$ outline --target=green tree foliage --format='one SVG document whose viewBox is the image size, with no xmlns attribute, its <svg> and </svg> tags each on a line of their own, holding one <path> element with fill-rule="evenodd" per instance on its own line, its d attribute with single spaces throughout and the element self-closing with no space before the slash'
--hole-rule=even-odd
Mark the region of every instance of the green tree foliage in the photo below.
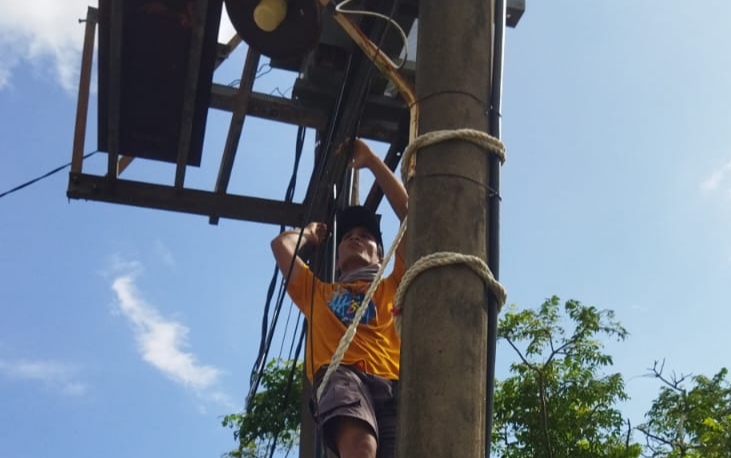
<svg viewBox="0 0 731 458">
<path fill-rule="evenodd" d="M 515 352 L 515 361 L 510 367 L 510 376 L 495 385 L 493 457 L 500 458 L 707 458 L 731 458 L 731 388 L 725 368 L 713 377 L 665 377 L 657 362 L 649 374 L 663 383 L 659 395 L 646 415 L 646 422 L 637 428 L 645 436 L 646 444 L 633 443 L 630 426 L 616 406 L 618 402 L 627 399 L 622 375 L 611 372 L 612 357 L 605 352 L 602 342 L 608 339 L 624 340 L 628 334 L 615 318 L 613 312 L 600 310 L 573 300 L 561 304 L 559 298 L 553 297 L 534 310 L 508 310 L 501 318 L 498 328 L 499 337 Z M 261 390 L 255 395 L 248 412 L 224 416 L 223 426 L 232 428 L 239 448 L 223 455 L 227 458 L 269 458 L 273 439 L 277 438 L 277 451 L 288 452 L 297 444 L 299 437 L 302 363 L 298 364 L 292 379 L 292 361 L 271 361 L 263 372 Z"/>
<path fill-rule="evenodd" d="M 298 444 L 300 427 L 300 405 L 302 394 L 302 378 L 303 364 L 299 361 L 293 371 L 293 361 L 272 360 L 267 365 L 262 375 L 260 391 L 255 394 L 247 412 L 225 415 L 221 424 L 234 430 L 234 438 L 238 443 L 238 448 L 222 455 L 227 458 L 265 458 L 270 456 L 272 444 L 276 443 L 276 450 L 287 452 Z"/>
<path fill-rule="evenodd" d="M 646 451 L 645 456 L 655 458 L 731 458 L 731 385 L 727 379 L 728 370 L 724 368 L 711 378 L 704 376 L 676 376 L 664 377 L 663 372 L 663 365 L 656 362 L 650 374 L 660 380 L 662 384 L 659 394 L 646 415 L 646 422 L 637 428 L 646 436 Z"/>
<path fill-rule="evenodd" d="M 633 458 L 640 456 L 640 445 L 632 443 L 621 413 L 615 406 L 618 401 L 626 399 L 623 378 L 619 373 L 604 374 L 602 370 L 612 365 L 612 357 L 604 352 L 599 338 L 626 339 L 627 331 L 615 320 L 612 311 L 601 311 L 572 300 L 563 305 L 563 315 L 558 297 L 552 297 L 537 310 L 508 310 L 499 323 L 498 335 L 515 351 L 518 360 L 510 366 L 511 376 L 496 384 L 495 395 L 493 445 L 494 456 L 502 458 Z"/>
</svg>

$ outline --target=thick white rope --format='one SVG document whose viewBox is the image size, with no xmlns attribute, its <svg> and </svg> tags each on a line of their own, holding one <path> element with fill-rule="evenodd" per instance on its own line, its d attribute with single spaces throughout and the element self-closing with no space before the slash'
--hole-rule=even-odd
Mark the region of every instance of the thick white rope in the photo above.
<svg viewBox="0 0 731 458">
<path fill-rule="evenodd" d="M 436 252 L 421 258 L 406 272 L 397 290 L 394 300 L 394 324 L 399 334 L 401 334 L 401 325 L 403 309 L 402 302 L 407 290 L 415 278 L 423 272 L 432 268 L 458 264 L 465 264 L 475 272 L 484 282 L 497 299 L 499 312 L 507 299 L 507 292 L 503 285 L 498 282 L 491 271 L 482 258 L 472 255 L 468 255 L 450 252 Z"/>
<path fill-rule="evenodd" d="M 447 252 L 438 252 L 419 259 L 405 274 L 400 284 L 394 299 L 394 324 L 400 335 L 403 310 L 402 300 L 407 290 L 414 278 L 426 270 L 437 267 L 456 264 L 465 264 L 479 275 L 496 298 L 498 302 L 498 312 L 507 300 L 507 291 L 496 279 L 484 260 L 476 256 Z M 415 175 L 416 158 L 415 153 L 422 148 L 445 141 L 456 139 L 469 141 L 481 147 L 490 153 L 495 154 L 503 164 L 506 160 L 505 146 L 500 140 L 482 131 L 472 129 L 437 130 L 422 135 L 409 144 L 404 152 L 401 165 L 402 181 L 407 182 Z"/>
<path fill-rule="evenodd" d="M 458 129 L 454 130 L 440 130 L 427 133 L 420 136 L 413 140 L 407 147 L 403 154 L 401 165 L 402 182 L 406 183 L 414 176 L 416 161 L 415 153 L 422 148 L 445 141 L 457 139 L 469 141 L 483 148 L 489 152 L 496 155 L 503 164 L 506 160 L 505 147 L 501 141 L 481 131 L 472 129 Z"/>
<path fill-rule="evenodd" d="M 479 257 L 457 253 L 439 252 L 427 256 L 419 260 L 404 274 L 394 299 L 394 324 L 400 335 L 402 307 L 401 301 L 413 279 L 427 269 L 448 265 L 464 263 L 477 272 L 498 300 L 498 311 L 506 301 L 507 293 L 505 289 L 496 279 L 484 261 Z M 469 129 L 435 131 L 419 136 L 410 143 L 404 152 L 402 160 L 402 180 L 406 183 L 413 177 L 415 166 L 415 152 L 424 147 L 441 142 L 454 139 L 467 140 L 498 156 L 502 163 L 506 161 L 505 147 L 499 140 L 481 131 Z M 385 269 L 404 235 L 407 227 L 407 218 L 403 219 L 396 238 L 381 264 L 375 278 L 371 284 L 351 323 L 342 337 L 316 393 L 316 400 L 320 399 L 332 375 L 340 365 L 357 331 L 357 327 L 375 291 L 383 276 Z"/>
</svg>

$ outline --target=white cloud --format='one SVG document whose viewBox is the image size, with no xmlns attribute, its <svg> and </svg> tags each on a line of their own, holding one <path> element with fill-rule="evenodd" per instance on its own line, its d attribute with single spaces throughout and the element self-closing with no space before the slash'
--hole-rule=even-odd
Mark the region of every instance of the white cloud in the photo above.
<svg viewBox="0 0 731 458">
<path fill-rule="evenodd" d="M 11 85 L 13 71 L 18 65 L 29 63 L 45 77 L 54 78 L 63 89 L 72 94 L 77 91 L 81 49 L 83 45 L 84 25 L 79 23 L 79 19 L 85 19 L 88 5 L 96 6 L 97 2 L 93 0 L 0 0 L 0 73 L 0 90 Z M 218 40 L 226 43 L 235 33 L 229 21 L 224 7 Z"/>
<path fill-rule="evenodd" d="M 140 354 L 144 360 L 173 380 L 198 391 L 213 388 L 218 381 L 221 371 L 215 367 L 199 364 L 194 354 L 186 351 L 189 328 L 179 322 L 163 318 L 158 311 L 143 300 L 134 283 L 134 278 L 131 274 L 116 277 L 113 282 L 112 287 L 117 296 L 119 310 L 129 321 L 132 325 Z"/>
<path fill-rule="evenodd" d="M 706 192 L 710 192 L 715 191 L 725 182 L 731 177 L 731 161 L 728 162 L 716 170 L 705 180 L 701 184 L 701 189 Z M 731 183 L 729 183 L 728 191 L 731 192 Z"/>
<path fill-rule="evenodd" d="M 68 396 L 83 396 L 88 390 L 88 386 L 78 379 L 78 368 L 72 365 L 59 362 L 38 360 L 31 361 L 25 360 L 19 360 L 11 361 L 0 359 L 0 374 L 11 379 L 39 382 Z"/>
<path fill-rule="evenodd" d="M 38 70 L 48 66 L 53 69 L 51 72 L 63 88 L 71 92 L 76 87 L 80 52 L 82 46 L 84 30 L 83 24 L 79 24 L 78 19 L 85 17 L 89 0 L 38 0 L 32 1 L 0 0 L 0 54 L 3 58 L 0 62 L 0 88 L 11 84 L 12 70 L 20 63 L 26 61 L 32 63 Z"/>
</svg>

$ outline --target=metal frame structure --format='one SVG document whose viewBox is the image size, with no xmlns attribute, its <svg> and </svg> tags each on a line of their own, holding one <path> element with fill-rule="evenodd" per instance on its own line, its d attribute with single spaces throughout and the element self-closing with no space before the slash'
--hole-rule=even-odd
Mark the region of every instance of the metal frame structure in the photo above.
<svg viewBox="0 0 731 458">
<path fill-rule="evenodd" d="M 95 33 L 100 10 L 90 7 L 87 13 L 71 171 L 67 193 L 69 198 L 108 202 L 208 216 L 211 223 L 216 224 L 222 218 L 296 226 L 306 223 L 305 219 L 323 219 L 334 186 L 341 188 L 346 170 L 345 159 L 330 153 L 334 145 L 353 135 L 388 143 L 392 145 L 384 161 L 394 170 L 408 139 L 409 107 L 397 96 L 385 95 L 386 80 L 375 71 L 368 71 L 372 63 L 352 41 L 342 50 L 348 63 L 339 76 L 339 90 L 333 91 L 333 86 L 320 84 L 307 77 L 306 67 L 312 73 L 312 59 L 299 62 L 270 62 L 273 67 L 301 70 L 291 99 L 260 93 L 253 90 L 255 76 L 261 57 L 255 49 L 249 47 L 243 67 L 239 88 L 209 82 L 208 107 L 231 112 L 231 120 L 215 186 L 210 191 L 185 188 L 185 175 L 191 150 L 190 133 L 195 113 L 195 95 L 199 85 L 206 83 L 199 77 L 202 55 L 201 49 L 207 6 L 221 0 L 194 1 L 193 24 L 183 98 L 174 184 L 166 185 L 121 179 L 120 174 L 133 158 L 122 154 L 119 149 L 120 83 L 120 62 L 122 51 L 122 0 L 101 0 L 109 19 L 103 51 L 107 54 L 103 70 L 109 79 L 108 90 L 104 95 L 107 125 L 97 127 L 107 136 L 107 175 L 94 175 L 82 172 Z M 315 161 L 323 161 L 323 176 L 311 178 L 304 203 L 295 203 L 231 194 L 228 187 L 246 116 L 313 128 L 320 138 Z M 418 0 L 404 0 L 393 18 L 408 30 L 418 15 Z M 375 43 L 385 27 L 384 22 L 365 19 L 359 24 L 364 36 Z M 241 40 L 236 37 L 226 44 L 217 46 L 216 67 L 225 61 Z M 516 25 L 524 8 L 524 0 L 509 1 L 508 25 Z M 392 0 L 365 0 L 363 7 L 388 14 Z M 383 195 L 375 186 L 368 194 L 365 205 L 375 209 Z M 383 51 L 397 55 L 401 47 L 397 39 L 381 43 Z M 333 18 L 324 13 L 325 31 Z M 308 215 L 306 210 L 313 200 L 318 203 Z"/>
</svg>

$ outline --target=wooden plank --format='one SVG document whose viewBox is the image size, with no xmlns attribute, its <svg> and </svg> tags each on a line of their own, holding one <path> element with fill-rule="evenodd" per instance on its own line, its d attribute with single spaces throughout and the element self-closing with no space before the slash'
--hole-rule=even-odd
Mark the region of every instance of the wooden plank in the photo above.
<svg viewBox="0 0 731 458">
<path fill-rule="evenodd" d="M 178 189 L 173 186 L 155 184 L 119 179 L 110 184 L 105 177 L 86 174 L 71 174 L 67 194 L 69 198 L 115 203 L 155 209 L 210 216 L 214 214 L 222 218 L 279 225 L 302 226 L 304 215 L 304 205 L 297 203 L 288 203 L 267 199 L 190 189 Z"/>
<path fill-rule="evenodd" d="M 96 28 L 98 12 L 96 8 L 88 7 L 87 12 L 85 28 L 85 35 L 83 47 L 78 96 L 72 155 L 71 171 L 75 173 L 81 173 L 82 169 L 88 112 L 90 88 L 91 75 Z"/>
<path fill-rule="evenodd" d="M 245 119 L 260 58 L 260 53 L 250 47 L 247 52 L 245 63 L 242 72 L 238 90 L 234 98 L 235 102 L 219 171 L 215 188 L 215 192 L 226 193 L 229 182 Z"/>
<path fill-rule="evenodd" d="M 223 152 L 215 189 L 216 193 L 226 193 L 229 184 L 233 166 L 244 124 L 247 110 L 260 59 L 260 53 L 253 48 L 249 47 L 242 72 L 233 113 L 231 119 L 226 141 Z M 218 224 L 218 216 L 211 216 L 209 222 L 212 224 Z"/>
<path fill-rule="evenodd" d="M 312 128 L 318 130 L 323 130 L 327 128 L 330 114 L 327 110 L 319 107 L 305 106 L 304 104 L 288 99 L 252 91 L 247 108 L 247 115 L 263 119 Z M 365 138 L 388 143 L 396 141 L 400 136 L 397 123 L 373 119 L 362 119 L 360 126 L 360 135 Z M 233 112 L 235 107 L 236 88 L 219 84 L 214 84 L 211 93 L 210 108 Z"/>
</svg>

